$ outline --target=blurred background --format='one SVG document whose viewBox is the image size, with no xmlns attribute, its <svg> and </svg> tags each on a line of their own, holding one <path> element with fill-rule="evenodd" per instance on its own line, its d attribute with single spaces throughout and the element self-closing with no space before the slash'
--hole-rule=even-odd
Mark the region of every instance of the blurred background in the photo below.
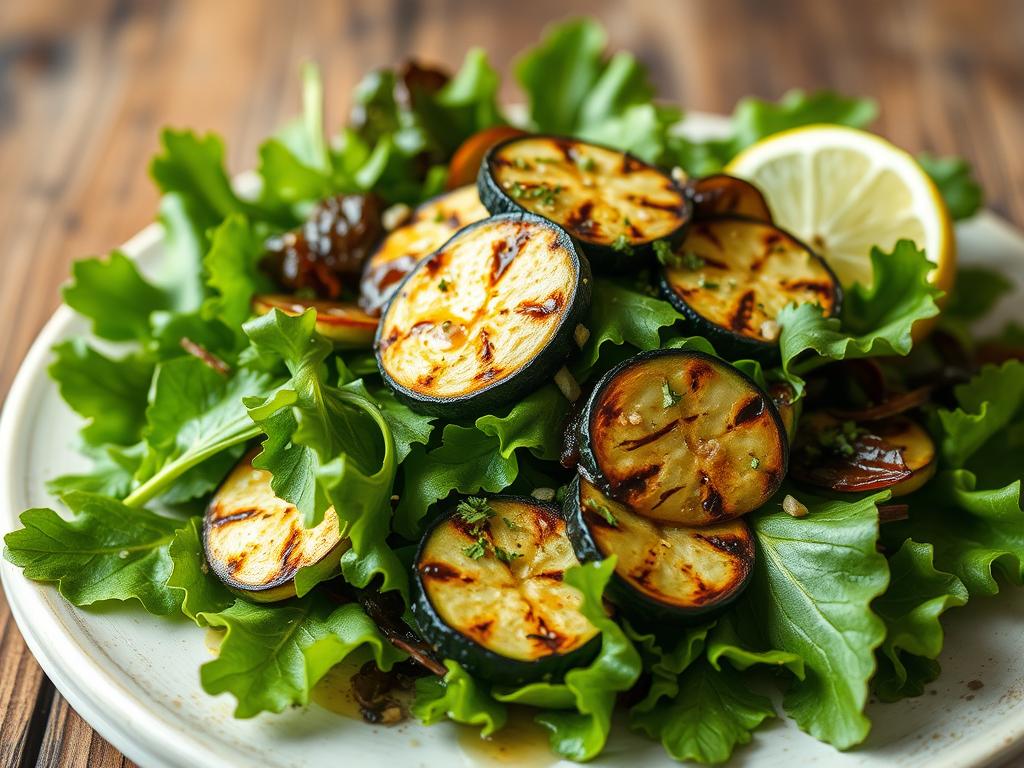
<svg viewBox="0 0 1024 768">
<path fill-rule="evenodd" d="M 258 142 L 300 109 L 300 63 L 311 58 L 321 65 L 326 89 L 328 126 L 337 127 L 346 119 L 352 87 L 373 67 L 396 65 L 409 56 L 455 70 L 471 45 L 486 47 L 492 64 L 505 75 L 503 93 L 507 102 L 521 99 L 509 69 L 518 51 L 536 42 L 545 24 L 574 15 L 593 15 L 606 25 L 612 49 L 630 49 L 648 68 L 660 95 L 688 110 L 728 113 L 745 94 L 775 99 L 791 88 L 825 88 L 876 99 L 881 109 L 877 130 L 904 148 L 965 156 L 972 164 L 992 209 L 1024 228 L 1024 3 L 1019 0 L 619 0 L 519 0 L 515 2 L 379 0 L 354 1 L 196 0 L 3 0 L 0 4 L 0 240 L 4 249 L 0 294 L 0 395 L 5 393 L 32 339 L 57 305 L 70 260 L 111 250 L 153 219 L 158 196 L 146 173 L 162 126 L 191 127 L 225 136 L 232 173 L 254 166 Z M 124 760 L 72 713 L 35 666 L 0 599 L 0 766 L 41 765 L 119 766 Z"/>
</svg>

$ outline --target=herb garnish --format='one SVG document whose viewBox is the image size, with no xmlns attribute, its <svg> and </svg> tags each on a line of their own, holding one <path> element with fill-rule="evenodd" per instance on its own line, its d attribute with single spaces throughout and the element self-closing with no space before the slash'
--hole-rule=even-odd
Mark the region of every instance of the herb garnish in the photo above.
<svg viewBox="0 0 1024 768">
<path fill-rule="evenodd" d="M 448 281 L 442 278 L 438 284 L 438 288 L 441 292 L 446 293 L 450 285 Z"/>
<path fill-rule="evenodd" d="M 584 503 L 585 507 L 592 512 L 600 516 L 607 523 L 613 527 L 618 527 L 618 521 L 608 507 L 599 503 L 593 499 L 587 499 Z"/>
<path fill-rule="evenodd" d="M 633 247 L 625 234 L 621 234 L 611 243 L 611 248 L 616 251 L 628 255 L 633 255 Z"/>
<path fill-rule="evenodd" d="M 668 408 L 676 404 L 681 400 L 682 396 L 673 390 L 667 380 L 665 380 L 662 386 L 663 404 L 662 402 L 663 408 Z"/>
<path fill-rule="evenodd" d="M 464 554 L 472 559 L 476 560 L 482 558 L 486 553 L 487 540 L 481 535 L 473 544 L 463 549 Z"/>
</svg>

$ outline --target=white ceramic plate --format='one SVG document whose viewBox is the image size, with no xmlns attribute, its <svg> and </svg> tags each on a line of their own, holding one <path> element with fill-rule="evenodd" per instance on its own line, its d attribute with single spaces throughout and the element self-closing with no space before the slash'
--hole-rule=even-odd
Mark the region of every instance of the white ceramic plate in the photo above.
<svg viewBox="0 0 1024 768">
<path fill-rule="evenodd" d="M 72 706 L 111 743 L 141 765 L 222 768 L 242 766 L 389 766 L 509 764 L 555 765 L 539 732 L 531 739 L 518 727 L 498 742 L 482 746 L 474 731 L 445 723 L 430 727 L 408 722 L 393 728 L 373 727 L 314 706 L 247 720 L 232 719 L 233 700 L 227 695 L 211 698 L 200 689 L 198 666 L 211 658 L 203 633 L 188 622 L 154 618 L 134 607 L 110 607 L 80 612 L 61 599 L 53 587 L 34 584 L 4 560 L 2 582 L 16 621 L 40 665 Z M 1024 739 L 1024 590 L 1011 590 L 995 599 L 980 599 L 950 614 L 941 676 L 923 697 L 889 705 L 870 704 L 868 713 L 875 725 L 869 740 L 858 749 L 842 754 L 800 732 L 792 722 L 780 717 L 757 732 L 751 746 L 737 750 L 733 764 L 746 766 L 801 765 L 953 768 L 998 763 L 1015 754 Z M 46 371 L 53 343 L 87 332 L 87 326 L 62 306 L 45 327 L 26 358 L 7 399 L 0 424 L 0 530 L 18 528 L 17 514 L 30 507 L 54 505 L 43 485 L 47 479 L 85 466 L 71 446 L 80 422 L 60 398 Z M 1024 238 L 995 216 L 985 213 L 957 230 L 962 263 L 995 266 L 1018 282 L 1015 294 L 1005 297 L 983 330 L 994 331 L 1010 318 L 1024 319 Z M 633 735 L 618 723 L 600 765 L 675 765 L 657 744 Z M 122 247 L 148 271 L 158 270 L 162 256 L 161 230 L 151 225 Z M 695 134 L 721 130 L 721 119 L 692 117 L 687 127 Z"/>
</svg>

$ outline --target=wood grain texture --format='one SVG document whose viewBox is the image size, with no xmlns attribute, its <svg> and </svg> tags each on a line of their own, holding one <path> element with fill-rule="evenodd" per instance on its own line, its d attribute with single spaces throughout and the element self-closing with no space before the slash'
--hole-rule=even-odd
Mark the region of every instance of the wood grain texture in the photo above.
<svg viewBox="0 0 1024 768">
<path fill-rule="evenodd" d="M 216 131 L 226 137 L 233 172 L 253 166 L 258 142 L 299 108 L 298 66 L 309 57 L 322 64 L 328 91 L 328 119 L 333 126 L 343 121 L 351 88 L 367 70 L 413 56 L 455 68 L 470 45 L 483 45 L 501 71 L 552 20 L 589 12 L 605 21 L 614 48 L 630 48 L 648 65 L 660 94 L 690 109 L 725 112 L 744 94 L 775 98 L 791 87 L 826 88 L 877 98 L 882 111 L 878 130 L 907 149 L 963 154 L 972 162 L 993 209 L 1024 227 L 1024 155 L 1017 147 L 1024 130 L 1024 3 L 1014 0 L 682 0 L 582 1 L 518 0 L 512 5 L 473 0 L 372 0 L 344 2 L 85 0 L 7 0 L 0 5 L 0 236 L 4 251 L 0 295 L 0 392 L 5 393 L 32 339 L 60 301 L 58 290 L 73 258 L 106 252 L 152 220 L 158 199 L 145 170 L 164 124 Z M 33 765 L 121 766 L 125 760 L 90 730 L 44 680 L 0 600 L 0 766 Z M 504 97 L 518 99 L 515 85 L 506 77 Z"/>
</svg>

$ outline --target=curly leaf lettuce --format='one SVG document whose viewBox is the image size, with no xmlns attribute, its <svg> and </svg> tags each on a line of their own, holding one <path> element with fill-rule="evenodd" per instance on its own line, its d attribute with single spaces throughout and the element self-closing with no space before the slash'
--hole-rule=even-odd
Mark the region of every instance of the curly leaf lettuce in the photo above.
<svg viewBox="0 0 1024 768">
<path fill-rule="evenodd" d="M 982 206 L 984 201 L 982 189 L 972 176 L 970 165 L 964 159 L 957 157 L 940 157 L 921 152 L 916 159 L 932 179 L 938 188 L 953 219 L 960 220 L 971 218 Z"/>
<path fill-rule="evenodd" d="M 5 558 L 22 569 L 28 579 L 55 583 L 61 595 L 77 607 L 88 606 L 104 600 L 125 601 L 137 600 L 151 614 L 166 615 L 176 612 L 180 602 L 180 594 L 166 585 L 166 581 L 172 570 L 172 562 L 168 549 L 181 522 L 143 510 L 130 508 L 115 500 L 101 495 L 75 491 L 62 498 L 74 516 L 67 521 L 51 509 L 30 509 L 20 516 L 23 528 L 5 535 Z"/>
<path fill-rule="evenodd" d="M 415 685 L 416 695 L 409 711 L 426 725 L 432 725 L 446 718 L 458 723 L 480 727 L 480 736 L 485 739 L 505 726 L 507 719 L 507 707 L 494 700 L 484 686 L 469 675 L 457 662 L 446 660 L 447 674 L 442 679 L 432 676 L 418 679 Z"/>
<path fill-rule="evenodd" d="M 337 607 L 325 598 L 312 596 L 276 605 L 258 605 L 239 600 L 220 612 L 200 612 L 197 619 L 211 627 L 225 630 L 218 657 L 199 668 L 202 688 L 212 696 L 229 691 L 236 699 L 235 718 L 250 718 L 262 712 L 280 712 L 290 706 L 308 704 L 312 687 L 335 665 L 357 651 L 374 660 L 381 669 L 386 670 L 406 656 L 388 642 L 358 604 L 352 603 Z"/>
<path fill-rule="evenodd" d="M 871 611 L 871 602 L 884 592 L 890 580 L 886 560 L 876 549 L 878 522 L 876 503 L 888 497 L 887 491 L 852 501 L 828 500 L 797 494 L 810 511 L 806 517 L 795 518 L 782 511 L 777 499 L 750 516 L 758 547 L 754 576 L 747 595 L 769 647 L 804 659 L 804 677 L 793 682 L 783 698 L 784 709 L 808 733 L 843 750 L 864 740 L 871 725 L 863 713 L 868 694 L 868 682 L 875 671 L 874 650 L 885 640 L 885 624 Z"/>
<path fill-rule="evenodd" d="M 166 580 L 167 587 L 180 593 L 181 610 L 184 615 L 202 625 L 198 615 L 205 613 L 215 613 L 225 610 L 233 604 L 235 598 L 219 579 L 211 573 L 207 565 L 202 543 L 202 517 L 196 516 L 188 520 L 185 526 L 177 531 L 168 548 L 168 554 L 172 562 L 172 569 Z"/>
<path fill-rule="evenodd" d="M 954 468 L 962 467 L 989 440 L 1007 428 L 1024 407 L 1024 363 L 1011 359 L 1000 366 L 987 365 L 970 381 L 955 388 L 954 392 L 959 407 L 953 410 L 939 409 L 937 415 L 942 434 L 940 442 L 941 454 L 948 465 Z"/>
<path fill-rule="evenodd" d="M 614 571 L 616 558 L 612 557 L 601 562 L 575 566 L 565 572 L 564 581 L 583 593 L 582 614 L 601 632 L 601 649 L 596 659 L 587 666 L 570 670 L 561 683 L 538 682 L 515 690 L 495 693 L 495 698 L 501 702 L 525 704 L 546 709 L 534 719 L 549 731 L 550 746 L 555 753 L 568 759 L 586 761 L 598 755 L 605 745 L 610 728 L 612 711 L 618 693 L 628 690 L 636 683 L 641 671 L 641 658 L 622 628 L 606 614 L 602 601 L 603 592 Z"/>
<path fill-rule="evenodd" d="M 932 268 L 924 253 L 909 241 L 901 239 L 889 254 L 876 247 L 872 249 L 873 281 L 871 286 L 856 284 L 846 289 L 842 318 L 824 318 L 820 306 L 812 304 L 790 304 L 777 315 L 781 330 L 779 342 L 783 373 L 800 392 L 803 384 L 801 376 L 816 367 L 830 361 L 884 355 L 908 355 L 913 345 L 911 332 L 916 322 L 935 316 L 939 311 L 936 301 L 943 293 L 928 282 L 927 276 Z"/>
<path fill-rule="evenodd" d="M 933 546 L 908 539 L 889 560 L 891 579 L 890 587 L 874 604 L 873 608 L 886 624 L 886 637 L 879 651 L 879 671 L 873 682 L 876 694 L 884 701 L 892 701 L 909 696 L 919 696 L 938 671 L 937 657 L 942 647 L 944 637 L 939 617 L 950 608 L 965 605 L 968 599 L 967 589 L 957 576 L 937 570 L 933 565 Z"/>
</svg>

